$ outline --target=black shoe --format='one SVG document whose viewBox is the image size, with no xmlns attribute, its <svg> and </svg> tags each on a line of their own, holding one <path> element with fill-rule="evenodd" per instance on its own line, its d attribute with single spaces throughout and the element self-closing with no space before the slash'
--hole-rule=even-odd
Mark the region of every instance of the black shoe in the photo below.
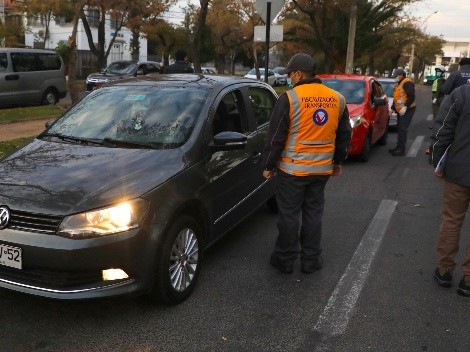
<svg viewBox="0 0 470 352">
<path fill-rule="evenodd" d="M 452 273 L 449 268 L 441 267 L 437 267 L 435 271 L 434 277 L 439 285 L 443 287 L 451 287 L 452 283 Z"/>
<path fill-rule="evenodd" d="M 391 153 L 395 152 L 398 148 L 392 148 L 394 149 L 389 149 L 389 153 Z"/>
<path fill-rule="evenodd" d="M 317 255 L 312 258 L 305 259 L 301 259 L 301 271 L 304 273 L 308 274 L 312 273 L 317 270 L 321 269 L 323 266 L 323 259 L 321 255 Z"/>
<path fill-rule="evenodd" d="M 293 261 L 289 260 L 282 260 L 280 259 L 273 253 L 270 258 L 270 264 L 275 267 L 280 271 L 284 273 L 292 273 L 293 271 Z"/>
<path fill-rule="evenodd" d="M 393 156 L 405 156 L 405 152 L 401 150 L 398 149 L 394 151 L 390 154 Z"/>
<path fill-rule="evenodd" d="M 468 276 L 463 276 L 459 284 L 458 290 L 458 294 L 466 297 L 470 297 L 470 276 L 466 275 Z"/>
</svg>

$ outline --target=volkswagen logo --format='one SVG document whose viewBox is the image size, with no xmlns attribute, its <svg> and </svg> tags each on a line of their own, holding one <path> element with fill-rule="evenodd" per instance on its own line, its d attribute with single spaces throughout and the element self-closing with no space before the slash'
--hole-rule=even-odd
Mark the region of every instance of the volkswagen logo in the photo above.
<svg viewBox="0 0 470 352">
<path fill-rule="evenodd" d="M 1 230 L 7 227 L 8 224 L 10 219 L 10 212 L 8 208 L 4 206 L 0 206 L 0 230 Z"/>
</svg>

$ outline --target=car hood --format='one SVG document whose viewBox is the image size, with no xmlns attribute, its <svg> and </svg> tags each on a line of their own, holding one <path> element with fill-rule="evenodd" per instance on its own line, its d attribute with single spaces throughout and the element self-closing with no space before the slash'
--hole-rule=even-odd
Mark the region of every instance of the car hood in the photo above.
<svg viewBox="0 0 470 352">
<path fill-rule="evenodd" d="M 5 204 L 14 209 L 53 215 L 66 215 L 104 206 L 123 200 L 139 197 L 167 180 L 185 168 L 184 153 L 180 149 L 160 150 L 124 149 L 48 142 L 37 139 L 28 145 L 5 158 L 0 163 L 0 205 Z"/>
</svg>

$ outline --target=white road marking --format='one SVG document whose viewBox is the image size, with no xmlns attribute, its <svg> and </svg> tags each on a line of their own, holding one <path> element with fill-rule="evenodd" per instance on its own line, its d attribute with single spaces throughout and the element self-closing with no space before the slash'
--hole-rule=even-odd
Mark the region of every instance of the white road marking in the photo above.
<svg viewBox="0 0 470 352">
<path fill-rule="evenodd" d="M 380 245 L 385 233 L 389 222 L 398 202 L 384 199 L 381 203 L 364 236 L 356 250 L 347 268 L 329 299 L 323 311 L 313 329 L 322 335 L 322 342 L 317 346 L 316 351 L 321 351 L 325 350 L 325 344 L 327 339 L 340 335 L 344 333 L 354 309 L 359 296 L 367 278 L 371 264 Z"/>
<path fill-rule="evenodd" d="M 409 171 L 409 168 L 405 168 L 403 174 L 403 178 L 407 178 L 406 177 Z"/>
<path fill-rule="evenodd" d="M 426 119 L 426 121 L 432 121 L 433 119 L 433 114 L 429 114 Z"/>
<path fill-rule="evenodd" d="M 409 157 L 416 157 L 418 153 L 421 148 L 422 144 L 424 140 L 424 136 L 417 136 L 414 141 L 406 156 Z"/>
</svg>

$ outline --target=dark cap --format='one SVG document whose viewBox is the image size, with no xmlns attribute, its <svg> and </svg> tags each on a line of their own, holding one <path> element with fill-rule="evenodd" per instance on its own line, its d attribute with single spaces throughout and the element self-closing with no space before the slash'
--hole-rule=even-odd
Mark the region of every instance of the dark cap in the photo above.
<svg viewBox="0 0 470 352">
<path fill-rule="evenodd" d="M 398 68 L 400 69 L 396 69 L 393 74 L 393 77 L 397 77 L 399 75 L 404 75 L 402 76 L 406 77 L 406 71 L 404 69 Z"/>
<path fill-rule="evenodd" d="M 307 73 L 316 74 L 316 65 L 314 59 L 310 55 L 303 53 L 298 53 L 293 55 L 289 61 L 286 68 L 280 70 L 280 74 L 285 74 L 294 71 L 309 72 Z"/>
<path fill-rule="evenodd" d="M 468 65 L 470 64 L 470 58 L 462 58 L 461 60 L 460 58 L 459 65 L 459 66 Z"/>
</svg>

